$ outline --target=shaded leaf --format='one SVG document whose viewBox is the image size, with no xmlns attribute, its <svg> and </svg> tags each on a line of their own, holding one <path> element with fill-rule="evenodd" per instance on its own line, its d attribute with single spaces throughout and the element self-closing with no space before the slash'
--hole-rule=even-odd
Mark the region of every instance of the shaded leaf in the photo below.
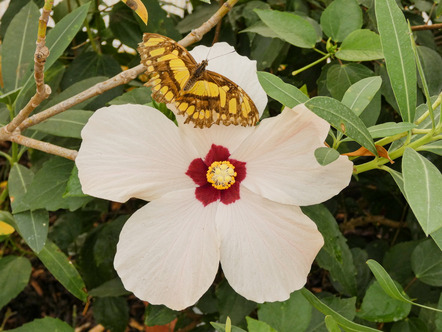
<svg viewBox="0 0 442 332">
<path fill-rule="evenodd" d="M 362 12 L 357 1 L 355 0 L 333 0 L 323 12 L 320 19 L 320 24 L 324 33 L 335 41 L 342 41 L 352 32 L 362 27 Z"/>
<path fill-rule="evenodd" d="M 266 323 L 252 318 L 250 317 L 246 317 L 247 324 L 248 330 L 250 332 L 280 332 L 274 329 Z"/>
<path fill-rule="evenodd" d="M 20 327 L 15 329 L 9 330 L 7 331 L 14 332 L 30 332 L 28 331 L 37 332 L 74 332 L 74 329 L 69 325 L 67 323 L 55 318 L 50 317 L 46 317 L 41 319 L 36 319 L 29 323 L 27 323 Z"/>
<path fill-rule="evenodd" d="M 414 250 L 411 256 L 411 264 L 413 271 L 418 279 L 423 282 L 429 285 L 438 287 L 442 286 L 442 252 L 432 240 L 428 239 L 418 245 Z"/>
<path fill-rule="evenodd" d="M 19 257 L 10 255 L 0 259 L 0 309 L 4 307 L 7 303 L 18 295 L 27 285 L 31 275 L 32 268 L 30 263 L 28 259 L 24 257 Z"/>
<path fill-rule="evenodd" d="M 87 122 L 90 117 L 93 113 L 92 111 L 70 110 L 51 117 L 45 121 L 34 126 L 33 125 L 33 129 L 38 130 L 45 133 L 51 134 L 56 136 L 77 138 L 81 138 L 81 131 L 84 126 Z"/>
<path fill-rule="evenodd" d="M 154 305 L 150 304 L 146 307 L 145 314 L 144 323 L 148 326 L 163 325 L 168 324 L 178 317 L 179 312 L 168 308 L 162 305 Z"/>
<path fill-rule="evenodd" d="M 97 298 L 93 305 L 93 311 L 95 320 L 106 328 L 114 332 L 124 332 L 129 322 L 129 308 L 127 302 L 124 298 L 120 297 L 103 297 L 101 298 Z"/>
<path fill-rule="evenodd" d="M 321 147 L 316 149 L 314 153 L 316 159 L 320 165 L 324 166 L 329 164 L 339 158 L 339 152 L 334 149 L 325 147 Z"/>
<path fill-rule="evenodd" d="M 14 214 L 14 218 L 20 234 L 32 250 L 37 254 L 42 250 L 46 242 L 48 232 L 49 222 L 49 213 L 45 210 L 37 210 L 33 211 L 25 211 L 20 213 Z"/>
</svg>

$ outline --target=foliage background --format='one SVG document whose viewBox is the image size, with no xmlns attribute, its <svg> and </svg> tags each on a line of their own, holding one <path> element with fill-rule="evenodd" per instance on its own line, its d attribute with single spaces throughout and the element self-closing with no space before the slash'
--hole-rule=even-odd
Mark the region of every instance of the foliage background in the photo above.
<svg viewBox="0 0 442 332">
<path fill-rule="evenodd" d="M 211 288 L 194 307 L 181 312 L 142 303 L 124 289 L 112 265 L 119 233 L 125 221 L 144 202 L 132 200 L 123 205 L 97 199 L 82 194 L 73 161 L 8 142 L 2 142 L 0 212 L 1 227 L 0 244 L 0 329 L 19 331 L 58 331 L 88 330 L 99 324 L 110 331 L 162 331 L 148 326 L 168 324 L 167 329 L 179 331 L 224 331 L 227 317 L 231 319 L 234 331 L 354 331 L 442 331 L 442 313 L 412 305 L 406 299 L 442 310 L 442 261 L 442 204 L 440 106 L 442 83 L 442 34 L 440 29 L 414 31 L 413 36 L 426 81 L 416 74 L 415 59 L 409 34 L 403 28 L 406 18 L 412 26 L 441 23 L 442 3 L 429 1 L 351 0 L 318 1 L 314 0 L 238 1 L 217 27 L 206 33 L 200 43 L 208 46 L 214 41 L 228 41 L 241 54 L 257 60 L 260 80 L 270 98 L 264 117 L 278 115 L 283 105 L 292 106 L 316 96 L 307 103 L 312 110 L 319 112 L 336 128 L 327 142 L 341 153 L 355 151 L 361 143 L 369 150 L 375 148 L 372 139 L 367 143 L 361 138 L 369 126 L 371 136 L 387 149 L 395 162 L 380 170 L 386 162 L 370 164 L 374 156 L 354 156 L 358 172 L 347 189 L 325 204 L 302 209 L 317 224 L 326 241 L 313 266 L 306 286 L 316 297 L 304 289 L 294 293 L 287 302 L 258 304 L 249 301 L 234 293 L 220 272 Z M 34 112 L 40 112 L 139 63 L 139 57 L 133 50 L 141 40 L 143 32 L 156 32 L 178 40 L 208 20 L 220 8 L 220 3 L 193 2 L 195 12 L 182 18 L 167 15 L 156 0 L 142 0 L 149 13 L 148 27 L 122 2 L 109 7 L 100 1 L 65 0 L 55 6 L 52 17 L 56 25 L 47 34 L 47 45 L 53 45 L 45 69 L 45 80 L 53 92 Z M 12 0 L 2 18 L 0 27 L 2 76 L 0 103 L 0 123 L 3 127 L 29 100 L 36 90 L 32 80 L 33 56 L 42 0 Z M 149 89 L 142 86 L 145 79 L 142 75 L 127 84 L 113 88 L 25 131 L 23 135 L 77 150 L 81 141 L 80 131 L 95 109 L 110 104 L 151 103 Z M 433 127 L 429 116 L 423 122 L 415 121 L 428 110 L 427 96 L 435 106 Z M 346 122 L 348 139 L 338 132 L 343 120 L 352 121 L 354 117 L 361 119 L 353 128 Z M 350 110 L 337 101 L 354 106 L 348 119 L 345 112 L 334 118 L 327 110 Z M 431 138 L 420 145 L 410 145 L 429 133 L 432 127 Z M 396 6 L 396 16 L 381 8 L 376 11 L 377 6 Z M 404 144 L 412 147 L 401 160 Z M 12 225 L 18 232 L 8 233 L 6 224 Z M 377 261 L 386 271 L 372 263 L 366 264 L 369 259 Z M 403 52 L 395 63 L 392 53 Z M 406 78 L 403 86 L 397 79 L 398 74 Z M 399 32 L 395 37 L 388 34 L 397 28 Z M 163 106 L 155 106 L 170 115 Z M 406 130 L 415 130 L 407 137 Z"/>
</svg>

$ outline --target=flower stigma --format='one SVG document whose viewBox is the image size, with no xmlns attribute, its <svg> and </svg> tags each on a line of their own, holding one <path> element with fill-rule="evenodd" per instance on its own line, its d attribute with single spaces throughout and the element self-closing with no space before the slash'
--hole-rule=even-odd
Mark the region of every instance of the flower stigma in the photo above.
<svg viewBox="0 0 442 332">
<path fill-rule="evenodd" d="M 235 167 L 228 161 L 214 161 L 210 166 L 207 171 L 206 177 L 208 182 L 211 183 L 214 188 L 221 190 L 227 189 L 232 186 L 235 182 L 235 178 L 238 174 L 234 171 Z"/>
</svg>

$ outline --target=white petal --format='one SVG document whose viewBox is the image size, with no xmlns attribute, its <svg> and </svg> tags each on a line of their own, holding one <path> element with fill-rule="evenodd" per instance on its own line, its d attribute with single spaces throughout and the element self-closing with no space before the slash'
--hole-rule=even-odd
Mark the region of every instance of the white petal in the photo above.
<svg viewBox="0 0 442 332">
<path fill-rule="evenodd" d="M 233 126 L 233 125 L 227 127 L 223 125 L 213 125 L 209 128 L 196 128 L 191 124 L 184 124 L 182 120 L 180 120 L 185 118 L 178 116 L 177 119 L 179 124 L 179 128 L 197 150 L 201 158 L 204 158 L 213 144 L 217 145 L 221 145 L 229 149 L 230 153 L 236 150 L 247 137 L 254 132 L 254 127 Z"/>
<path fill-rule="evenodd" d="M 345 156 L 341 156 L 334 162 L 326 166 L 322 166 L 315 160 L 314 151 L 318 148 L 324 146 L 324 141 L 328 133 L 329 127 L 328 123 L 314 114 L 303 105 L 298 105 L 292 110 L 287 108 L 279 115 L 273 118 L 264 119 L 252 135 L 250 135 L 232 155 L 231 158 L 246 162 L 247 175 L 242 184 L 252 191 L 269 199 L 281 203 L 302 206 L 320 203 L 334 196 L 347 186 L 350 180 L 354 165 Z"/>
<path fill-rule="evenodd" d="M 244 56 L 240 56 L 234 49 L 235 48 L 224 42 L 216 43 L 210 48 L 202 45 L 196 47 L 190 52 L 197 62 L 199 63 L 206 59 L 209 59 L 207 69 L 220 74 L 228 78 L 244 89 L 255 104 L 261 116 L 267 103 L 267 95 L 260 84 L 257 75 L 257 68 L 255 60 L 251 60 Z"/>
<path fill-rule="evenodd" d="M 230 205 L 219 204 L 217 218 L 217 227 L 221 244 L 220 249 L 222 269 L 229 283 L 235 291 L 250 300 L 258 302 L 273 301 L 283 301 L 289 298 L 291 292 L 301 288 L 305 283 L 313 261 L 323 244 L 323 239 L 316 226 L 307 216 L 303 214 L 299 207 L 272 202 L 253 193 L 241 187 L 241 199 Z"/>
<path fill-rule="evenodd" d="M 194 190 L 184 190 L 167 194 L 161 198 L 151 202 L 136 212 L 125 224 L 120 235 L 114 265 L 126 289 L 131 291 L 139 298 L 153 304 L 163 304 L 174 310 L 181 310 L 195 303 L 212 284 L 219 266 L 219 253 L 215 222 L 215 216 L 217 204 L 211 204 L 205 208 L 194 196 Z"/>
<path fill-rule="evenodd" d="M 185 173 L 191 161 L 197 157 L 195 149 L 188 144 L 186 139 L 182 137 L 175 124 L 157 110 L 150 107 L 138 105 L 120 105 L 102 108 L 96 111 L 82 131 L 83 141 L 76 160 L 83 192 L 90 195 L 119 202 L 123 202 L 132 197 L 150 200 L 161 196 L 170 191 L 194 187 L 194 183 Z"/>
</svg>

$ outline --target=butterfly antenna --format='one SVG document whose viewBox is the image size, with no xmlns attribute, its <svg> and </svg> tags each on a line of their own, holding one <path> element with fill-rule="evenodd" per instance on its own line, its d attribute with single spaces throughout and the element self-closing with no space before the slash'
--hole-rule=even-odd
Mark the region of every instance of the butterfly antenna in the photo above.
<svg viewBox="0 0 442 332">
<path fill-rule="evenodd" d="M 234 50 L 230 51 L 230 52 L 219 55 L 210 59 L 207 60 L 210 61 L 223 56 L 230 54 L 235 52 L 235 50 Z M 209 52 L 210 54 L 210 49 Z M 208 57 L 207 55 L 207 57 L 206 60 Z"/>
</svg>

